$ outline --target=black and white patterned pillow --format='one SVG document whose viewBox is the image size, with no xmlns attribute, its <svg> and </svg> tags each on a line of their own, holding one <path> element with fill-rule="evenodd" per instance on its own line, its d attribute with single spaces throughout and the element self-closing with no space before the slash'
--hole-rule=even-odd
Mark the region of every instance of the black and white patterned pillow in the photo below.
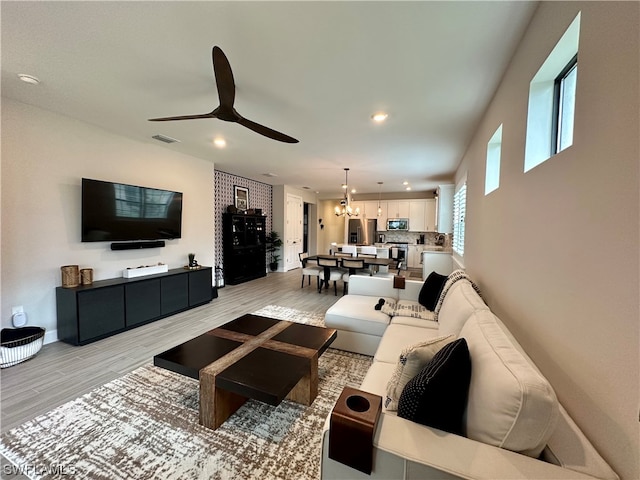
<svg viewBox="0 0 640 480">
<path fill-rule="evenodd" d="M 467 344 L 463 337 L 444 346 L 422 370 L 412 379 L 407 383 L 403 390 L 398 403 L 398 416 L 422 424 L 455 434 L 464 435 L 463 418 L 466 406 L 471 375 L 471 361 Z"/>
</svg>

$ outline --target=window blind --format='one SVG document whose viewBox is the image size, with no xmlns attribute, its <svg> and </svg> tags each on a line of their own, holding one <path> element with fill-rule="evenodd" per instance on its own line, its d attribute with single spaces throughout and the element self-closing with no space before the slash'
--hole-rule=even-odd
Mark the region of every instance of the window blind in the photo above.
<svg viewBox="0 0 640 480">
<path fill-rule="evenodd" d="M 453 230 L 453 236 L 452 247 L 454 252 L 461 256 L 465 255 L 464 254 L 465 220 L 466 214 L 466 182 L 464 182 L 460 188 L 454 193 Z"/>
</svg>

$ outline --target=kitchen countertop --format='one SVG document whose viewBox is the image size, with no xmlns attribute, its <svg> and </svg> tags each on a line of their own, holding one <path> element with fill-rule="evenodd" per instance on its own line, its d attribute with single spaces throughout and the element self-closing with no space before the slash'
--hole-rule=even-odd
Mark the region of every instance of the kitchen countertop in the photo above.
<svg viewBox="0 0 640 480">
<path fill-rule="evenodd" d="M 441 253 L 450 254 L 452 253 L 451 249 L 446 249 L 442 246 L 431 245 L 427 244 L 407 244 L 401 243 L 397 244 L 391 243 L 374 243 L 373 247 L 374 246 L 379 249 L 390 248 L 400 246 L 404 246 L 411 247 L 409 246 L 421 247 L 423 252 L 436 253 Z M 345 245 L 354 245 L 352 244 L 337 244 L 336 247 L 341 248 Z M 364 245 L 357 245 L 357 247 L 361 247 Z"/>
</svg>

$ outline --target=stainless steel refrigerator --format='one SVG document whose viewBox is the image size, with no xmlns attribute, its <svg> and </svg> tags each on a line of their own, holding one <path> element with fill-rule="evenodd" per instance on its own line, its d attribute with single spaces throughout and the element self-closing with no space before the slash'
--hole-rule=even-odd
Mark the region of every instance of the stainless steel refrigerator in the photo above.
<svg viewBox="0 0 640 480">
<path fill-rule="evenodd" d="M 369 245 L 373 245 L 375 242 L 375 238 L 377 226 L 377 219 L 349 219 L 348 244 Z"/>
</svg>

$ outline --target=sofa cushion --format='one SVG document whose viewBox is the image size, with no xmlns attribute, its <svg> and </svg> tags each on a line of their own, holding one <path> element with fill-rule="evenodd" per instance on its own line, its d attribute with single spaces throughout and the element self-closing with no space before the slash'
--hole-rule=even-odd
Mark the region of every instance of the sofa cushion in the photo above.
<svg viewBox="0 0 640 480">
<path fill-rule="evenodd" d="M 439 324 L 439 331 L 440 335 L 444 335 L 453 334 L 458 335 L 464 324 L 474 311 L 479 310 L 489 310 L 487 306 L 475 290 L 470 282 L 466 280 L 460 280 L 455 283 L 448 289 L 440 310 L 437 320 Z"/>
<path fill-rule="evenodd" d="M 364 391 L 378 395 L 384 399 L 386 392 L 386 387 L 389 379 L 393 373 L 396 365 L 385 362 L 378 362 L 374 361 L 368 371 L 359 388 Z M 386 410 L 383 402 L 382 408 Z"/>
<path fill-rule="evenodd" d="M 373 360 L 387 362 L 395 366 L 400 354 L 405 347 L 440 336 L 438 330 L 430 328 L 399 324 L 390 324 L 381 340 Z"/>
<path fill-rule="evenodd" d="M 439 297 L 448 276 L 438 274 L 437 272 L 433 271 L 426 279 L 420 291 L 418 298 L 418 302 L 430 311 L 434 310 Z"/>
<path fill-rule="evenodd" d="M 432 359 L 437 352 L 447 344 L 455 340 L 455 335 L 448 335 L 450 336 L 438 337 L 412 345 L 403 349 L 399 356 L 399 358 L 393 373 L 387 385 L 384 404 L 387 410 L 397 410 L 399 398 L 406 384 L 420 372 Z"/>
<path fill-rule="evenodd" d="M 395 316 L 391 318 L 391 324 L 401 324 L 406 325 L 417 326 L 425 328 L 438 330 L 439 324 L 432 320 L 427 320 L 419 318 L 402 316 Z"/>
<path fill-rule="evenodd" d="M 398 416 L 419 423 L 452 433 L 463 434 L 463 417 L 467 401 L 471 371 L 471 361 L 467 344 L 463 337 L 444 346 L 420 372 L 407 383 L 400 397 L 398 407 Z"/>
<path fill-rule="evenodd" d="M 555 427 L 559 411 L 558 401 L 550 384 L 520 351 L 520 347 L 514 339 L 508 336 L 493 313 L 488 310 L 476 310 L 466 322 L 459 335 L 466 339 L 473 364 L 466 417 L 466 434 L 469 438 L 534 457 L 538 457 L 545 446 Z"/>
<path fill-rule="evenodd" d="M 374 307 L 379 297 L 374 297 L 363 295 L 354 295 L 350 294 L 340 298 L 335 304 L 328 309 L 325 315 L 325 324 L 327 327 L 368 334 L 376 336 L 382 336 L 390 321 L 390 317 L 380 311 L 376 311 Z"/>
</svg>

